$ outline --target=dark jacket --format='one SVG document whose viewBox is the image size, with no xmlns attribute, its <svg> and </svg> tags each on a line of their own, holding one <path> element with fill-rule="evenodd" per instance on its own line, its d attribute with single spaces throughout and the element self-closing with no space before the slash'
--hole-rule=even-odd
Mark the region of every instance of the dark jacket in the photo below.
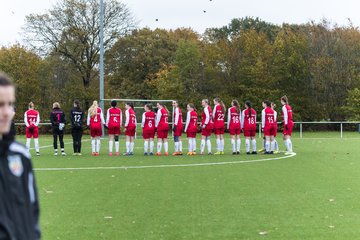
<svg viewBox="0 0 360 240">
<path fill-rule="evenodd" d="M 14 141 L 0 140 L 0 240 L 36 240 L 40 239 L 39 217 L 39 209 L 36 185 L 29 154 L 24 146 Z"/>
<path fill-rule="evenodd" d="M 82 109 L 73 107 L 70 112 L 71 122 L 73 128 L 78 128 L 78 129 L 82 128 L 82 127 L 84 120 L 84 111 Z"/>
<path fill-rule="evenodd" d="M 60 108 L 53 108 L 52 113 L 51 111 L 50 117 L 51 123 L 53 128 L 58 128 L 60 123 L 66 123 L 65 114 Z"/>
</svg>

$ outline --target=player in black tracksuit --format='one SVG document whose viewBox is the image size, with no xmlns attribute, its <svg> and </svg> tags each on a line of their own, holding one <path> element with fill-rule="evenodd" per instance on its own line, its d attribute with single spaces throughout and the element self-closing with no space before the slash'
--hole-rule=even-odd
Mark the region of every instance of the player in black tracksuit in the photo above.
<svg viewBox="0 0 360 240">
<path fill-rule="evenodd" d="M 53 130 L 54 148 L 54 155 L 58 155 L 57 137 L 58 138 L 59 137 L 61 152 L 63 156 L 66 155 L 64 149 L 64 143 L 63 138 L 64 132 L 63 132 L 66 121 L 65 117 L 65 113 L 60 108 L 60 104 L 56 102 L 53 105 L 53 109 L 50 115 L 50 118 Z"/>
<path fill-rule="evenodd" d="M 83 127 L 82 127 L 84 120 L 84 112 L 80 107 L 80 103 L 77 99 L 74 102 L 74 107 L 71 109 L 70 114 L 71 117 L 72 129 L 73 145 L 74 155 L 81 155 L 81 142 L 83 131 Z"/>
<path fill-rule="evenodd" d="M 40 240 L 39 215 L 39 208 L 37 192 L 35 181 L 29 154 L 24 146 L 14 141 L 10 132 L 11 120 L 13 116 L 13 105 L 15 101 L 15 90 L 14 85 L 8 77 L 0 73 L 0 117 L 1 121 L 0 128 L 0 240 Z"/>
</svg>

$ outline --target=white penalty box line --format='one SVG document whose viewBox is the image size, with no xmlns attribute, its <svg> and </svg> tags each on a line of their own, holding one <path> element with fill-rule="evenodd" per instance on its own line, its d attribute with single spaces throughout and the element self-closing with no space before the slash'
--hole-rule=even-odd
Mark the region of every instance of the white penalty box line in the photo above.
<svg viewBox="0 0 360 240">
<path fill-rule="evenodd" d="M 125 166 L 103 167 L 83 167 L 75 168 L 77 167 L 61 168 L 36 168 L 33 170 L 38 171 L 68 171 L 91 170 L 116 170 L 139 169 L 162 168 L 190 167 L 209 166 L 223 165 L 240 164 L 251 163 L 255 163 L 285 159 L 295 157 L 297 153 L 292 153 L 289 155 L 283 156 L 281 157 L 252 160 L 238 161 L 215 162 L 200 163 L 182 164 L 169 164 L 155 165 L 133 166 Z"/>
</svg>

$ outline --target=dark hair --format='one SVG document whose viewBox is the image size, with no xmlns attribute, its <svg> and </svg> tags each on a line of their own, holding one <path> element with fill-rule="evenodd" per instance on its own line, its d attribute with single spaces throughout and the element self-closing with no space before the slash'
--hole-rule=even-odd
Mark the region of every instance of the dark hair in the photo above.
<svg viewBox="0 0 360 240">
<path fill-rule="evenodd" d="M 271 102 L 269 100 L 265 100 L 264 99 L 263 104 L 264 102 L 267 107 L 271 107 Z"/>
<path fill-rule="evenodd" d="M 249 115 L 251 118 L 252 114 L 252 110 L 251 112 L 252 108 L 252 105 L 250 101 L 248 99 L 246 102 L 245 100 L 245 105 L 248 107 L 249 111 Z"/>
<path fill-rule="evenodd" d="M 152 110 L 152 104 L 148 104 L 150 103 L 144 105 L 150 110 L 151 112 Z"/>
<path fill-rule="evenodd" d="M 131 106 L 129 107 L 134 108 L 134 104 L 131 102 L 127 102 L 126 105 Z"/>
<path fill-rule="evenodd" d="M 116 107 L 117 103 L 117 101 L 116 100 L 112 100 L 111 102 L 111 106 L 114 107 Z"/>
<path fill-rule="evenodd" d="M 5 73 L 1 72 L 0 73 L 0 86 L 14 86 L 14 83 L 13 82 Z"/>
<path fill-rule="evenodd" d="M 281 100 L 285 102 L 287 105 L 288 103 L 288 97 L 285 95 L 281 97 Z"/>
<path fill-rule="evenodd" d="M 239 102 L 238 101 L 234 99 L 233 101 L 232 99 L 232 102 L 235 107 L 238 114 L 240 113 L 240 109 Z"/>
<path fill-rule="evenodd" d="M 167 112 L 169 115 L 169 110 L 167 108 L 163 103 L 159 102 L 157 103 L 164 108 Z"/>
<path fill-rule="evenodd" d="M 194 109 L 195 112 L 196 110 L 195 105 L 192 103 L 188 103 L 188 105 L 189 107 Z"/>
<path fill-rule="evenodd" d="M 74 102 L 75 108 L 80 109 L 80 101 L 76 99 L 75 101 L 74 99 Z"/>
</svg>

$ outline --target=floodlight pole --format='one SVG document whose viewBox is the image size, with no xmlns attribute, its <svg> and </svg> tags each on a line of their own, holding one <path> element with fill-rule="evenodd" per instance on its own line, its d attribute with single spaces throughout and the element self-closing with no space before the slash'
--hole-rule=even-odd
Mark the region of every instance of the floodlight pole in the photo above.
<svg viewBox="0 0 360 240">
<path fill-rule="evenodd" d="M 100 0 L 100 45 L 100 65 L 99 63 L 100 71 L 100 77 L 99 75 L 100 82 L 99 80 L 100 88 L 99 86 L 100 92 L 100 98 L 99 100 L 100 104 L 100 108 L 104 110 L 104 100 L 103 102 L 104 96 L 104 4 L 103 0 Z M 104 126 L 102 126 L 103 132 L 102 130 L 104 136 Z"/>
</svg>

